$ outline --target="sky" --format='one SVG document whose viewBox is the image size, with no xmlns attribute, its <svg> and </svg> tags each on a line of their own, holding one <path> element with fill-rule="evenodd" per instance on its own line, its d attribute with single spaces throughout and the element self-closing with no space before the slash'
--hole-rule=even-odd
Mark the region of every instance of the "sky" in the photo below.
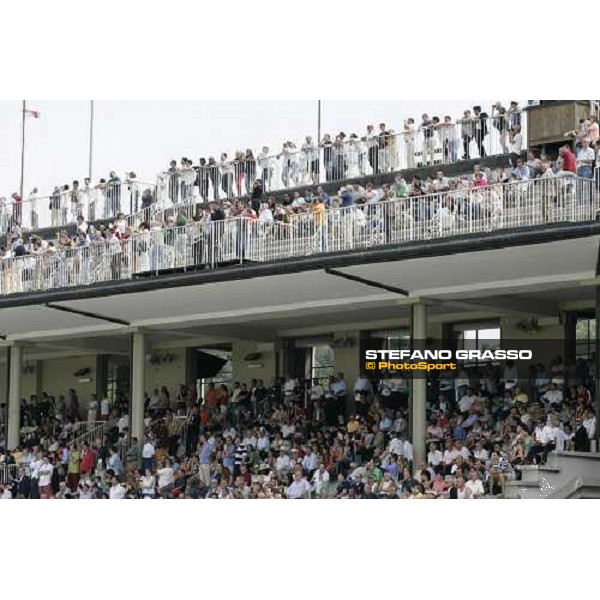
<svg viewBox="0 0 600 600">
<path fill-rule="evenodd" d="M 200 156 L 219 155 L 223 150 L 231 156 L 236 150 L 250 148 L 258 152 L 265 144 L 277 152 L 285 140 L 302 141 L 305 135 L 317 135 L 318 101 L 95 101 L 93 160 L 93 181 L 106 176 L 113 169 L 121 176 L 132 169 L 141 181 L 154 183 L 158 172 L 166 168 L 170 159 L 191 158 L 196 165 Z M 83 179 L 88 174 L 89 151 L 90 101 L 65 101 L 27 100 L 27 108 L 41 112 L 40 119 L 26 118 L 25 196 L 36 186 L 40 195 L 48 195 L 56 185 Z M 418 121 L 425 111 L 431 116 L 449 114 L 455 119 L 461 115 L 464 108 L 479 104 L 490 112 L 493 102 L 488 100 L 445 101 L 441 100 L 405 101 L 346 101 L 322 100 L 322 133 L 364 133 L 367 124 L 384 122 L 397 132 L 402 130 L 403 120 L 411 116 Z M 21 146 L 21 100 L 0 100 L 0 196 L 8 196 L 19 189 Z M 507 105 L 510 99 L 504 99 L 502 104 Z"/>
</svg>

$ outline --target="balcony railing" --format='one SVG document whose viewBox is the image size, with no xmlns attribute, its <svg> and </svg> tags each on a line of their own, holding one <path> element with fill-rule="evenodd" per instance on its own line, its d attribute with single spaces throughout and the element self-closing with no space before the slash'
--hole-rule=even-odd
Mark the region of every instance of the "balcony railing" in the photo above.
<svg viewBox="0 0 600 600">
<path fill-rule="evenodd" d="M 0 260 L 0 295 L 47 290 L 159 275 L 164 271 L 215 268 L 220 265 L 246 261 L 265 262 L 323 253 L 344 251 L 417 241 L 566 222 L 584 222 L 596 219 L 600 206 L 597 183 L 593 180 L 564 175 L 555 177 L 462 190 L 458 189 L 430 195 L 411 197 L 295 215 L 289 223 L 238 218 L 221 221 L 195 222 L 186 226 L 143 232 L 125 240 L 115 238 L 86 246 Z"/>
<path fill-rule="evenodd" d="M 186 171 L 160 174 L 157 189 L 157 203 L 160 208 L 168 208 L 174 205 L 191 203 L 194 196 L 207 202 L 249 196 L 255 181 L 260 178 L 267 193 L 374 175 L 391 173 L 416 167 L 453 164 L 463 159 L 476 159 L 486 156 L 518 154 L 527 148 L 527 114 L 519 112 L 503 117 L 463 120 L 450 124 L 441 123 L 431 127 L 423 127 L 417 124 L 412 129 L 399 133 L 388 131 L 384 134 L 373 133 L 360 138 L 326 142 L 319 145 L 307 144 L 298 148 L 288 146 L 278 153 L 260 154 L 250 159 L 245 158 L 215 162 Z M 517 124 L 522 128 L 518 137 L 510 133 L 511 127 Z"/>
<path fill-rule="evenodd" d="M 503 117 L 493 117 L 425 127 L 418 124 L 409 130 L 399 133 L 388 131 L 342 141 L 323 142 L 318 146 L 306 143 L 298 148 L 287 146 L 278 153 L 259 154 L 254 157 L 217 162 L 159 175 L 155 185 L 134 180 L 116 184 L 102 183 L 90 188 L 60 191 L 48 196 L 30 197 L 19 202 L 0 200 L 0 236 L 16 225 L 27 231 L 74 225 L 81 214 L 87 222 L 113 219 L 120 213 L 127 215 L 130 224 L 164 217 L 172 207 L 247 196 L 251 194 L 255 181 L 260 178 L 267 193 L 380 174 L 386 174 L 428 165 L 449 165 L 461 160 L 517 153 L 527 148 L 527 128 L 526 113 L 519 112 Z M 521 128 L 520 138 L 509 133 L 511 126 L 518 123 Z"/>
<path fill-rule="evenodd" d="M 140 211 L 146 198 L 149 198 L 151 203 L 155 202 L 157 185 L 136 181 L 113 184 L 99 184 L 92 188 L 71 189 L 57 192 L 49 196 L 31 196 L 20 202 L 0 202 L 0 236 L 9 231 L 16 225 L 27 231 L 32 231 L 53 227 L 65 227 L 77 224 L 77 217 L 81 215 L 86 221 L 107 220 L 115 218 L 120 212 L 127 215 Z"/>
</svg>

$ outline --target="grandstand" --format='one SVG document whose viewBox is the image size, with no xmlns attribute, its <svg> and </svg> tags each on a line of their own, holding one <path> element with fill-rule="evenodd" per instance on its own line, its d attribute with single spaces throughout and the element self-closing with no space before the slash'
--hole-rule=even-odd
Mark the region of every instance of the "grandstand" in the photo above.
<svg viewBox="0 0 600 600">
<path fill-rule="evenodd" d="M 153 183 L 138 182 L 134 174 L 123 182 L 105 182 L 0 206 L 0 226 L 5 234 L 5 253 L 0 262 L 0 389 L 0 483 L 5 497 L 383 498 L 600 497 L 597 415 L 598 329 L 600 258 L 600 201 L 595 150 L 597 124 L 587 101 L 539 104 L 530 110 L 477 111 L 447 124 L 428 117 L 397 134 L 385 127 L 362 136 L 285 144 L 280 153 L 246 152 L 229 161 L 174 164 Z M 407 376 L 386 370 L 368 373 L 364 348 L 391 349 L 437 345 L 450 349 L 527 347 L 534 353 L 531 363 L 465 361 L 451 375 Z"/>
</svg>

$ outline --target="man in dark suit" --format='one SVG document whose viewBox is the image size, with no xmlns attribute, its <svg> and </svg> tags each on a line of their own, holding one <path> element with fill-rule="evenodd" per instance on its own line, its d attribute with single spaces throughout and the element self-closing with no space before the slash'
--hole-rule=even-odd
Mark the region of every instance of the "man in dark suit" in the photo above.
<svg viewBox="0 0 600 600">
<path fill-rule="evenodd" d="M 489 117 L 487 113 L 483 112 L 480 106 L 474 106 L 473 108 L 475 123 L 475 138 L 480 157 L 485 157 L 486 154 L 483 142 L 488 132 L 488 121 Z"/>
<path fill-rule="evenodd" d="M 30 495 L 31 485 L 31 478 L 26 474 L 24 469 L 20 468 L 18 472 L 18 476 L 13 483 L 13 498 L 24 499 L 29 499 Z"/>
</svg>

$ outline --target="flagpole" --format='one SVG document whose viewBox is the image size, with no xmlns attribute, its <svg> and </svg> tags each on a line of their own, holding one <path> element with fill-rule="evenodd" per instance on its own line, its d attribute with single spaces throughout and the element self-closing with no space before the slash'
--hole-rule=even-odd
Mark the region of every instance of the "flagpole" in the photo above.
<svg viewBox="0 0 600 600">
<path fill-rule="evenodd" d="M 89 143 L 89 161 L 88 176 L 91 182 L 93 169 L 92 170 L 93 152 L 93 137 L 94 115 L 94 102 L 92 99 L 90 102 L 90 120 Z"/>
<path fill-rule="evenodd" d="M 22 100 L 22 133 L 21 164 L 20 189 L 20 195 L 21 199 L 23 198 L 24 186 L 24 174 L 25 152 L 25 132 L 26 100 Z"/>
</svg>

